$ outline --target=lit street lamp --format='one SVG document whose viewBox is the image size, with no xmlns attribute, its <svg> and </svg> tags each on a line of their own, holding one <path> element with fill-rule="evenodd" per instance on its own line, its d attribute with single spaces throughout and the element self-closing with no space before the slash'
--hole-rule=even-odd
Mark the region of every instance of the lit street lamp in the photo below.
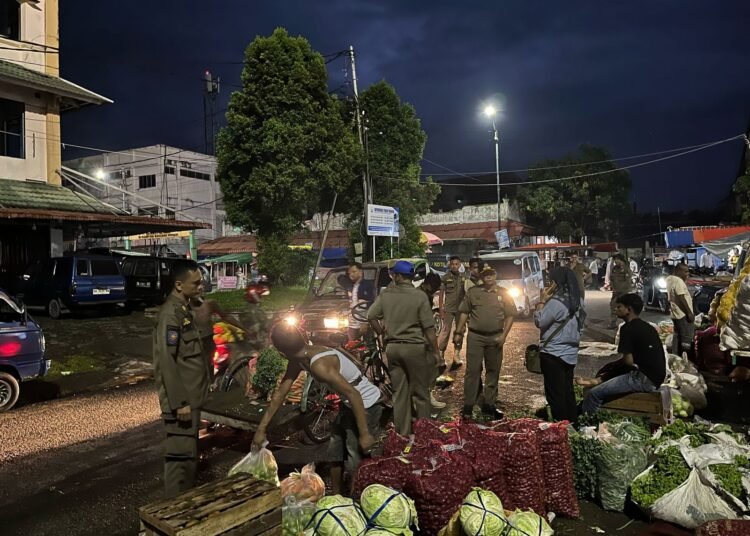
<svg viewBox="0 0 750 536">
<path fill-rule="evenodd" d="M 498 111 L 495 106 L 489 104 L 484 109 L 484 114 L 493 121 L 492 122 L 494 136 L 495 148 L 496 170 L 497 205 L 497 229 L 501 230 L 501 203 L 500 186 L 499 163 L 499 140 L 498 131 L 496 125 L 495 117 Z"/>
</svg>

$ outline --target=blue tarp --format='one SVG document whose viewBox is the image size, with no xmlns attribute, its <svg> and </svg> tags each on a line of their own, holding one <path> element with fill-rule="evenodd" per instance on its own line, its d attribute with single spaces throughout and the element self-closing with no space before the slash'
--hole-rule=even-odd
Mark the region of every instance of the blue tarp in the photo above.
<svg viewBox="0 0 750 536">
<path fill-rule="evenodd" d="M 325 260 L 344 259 L 348 258 L 348 248 L 324 248 L 322 258 Z"/>
<path fill-rule="evenodd" d="M 665 232 L 665 238 L 667 247 L 672 248 L 689 246 L 695 243 L 692 230 L 686 230 L 684 231 L 671 231 Z"/>
</svg>

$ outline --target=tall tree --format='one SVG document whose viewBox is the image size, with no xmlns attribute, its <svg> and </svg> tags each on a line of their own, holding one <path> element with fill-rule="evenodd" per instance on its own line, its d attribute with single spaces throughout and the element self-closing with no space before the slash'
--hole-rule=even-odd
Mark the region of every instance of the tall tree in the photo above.
<svg viewBox="0 0 750 536">
<path fill-rule="evenodd" d="M 360 103 L 363 113 L 366 141 L 366 162 L 373 186 L 373 203 L 398 207 L 400 223 L 405 228 L 405 235 L 400 237 L 399 253 L 402 257 L 424 253 L 424 245 L 420 244 L 421 234 L 417 219 L 429 210 L 439 192 L 439 187 L 430 178 L 426 181 L 420 181 L 420 165 L 426 140 L 426 135 L 414 108 L 410 104 L 402 103 L 393 86 L 382 80 L 368 88 L 360 95 Z M 350 191 L 345 204 L 355 235 L 364 231 L 363 213 L 364 207 L 360 188 L 353 187 Z M 383 242 L 380 257 L 387 257 L 389 253 L 389 243 Z"/>
<path fill-rule="evenodd" d="M 289 36 L 286 30 L 278 28 L 268 37 L 257 37 L 245 50 L 245 64 L 241 75 L 242 89 L 233 93 L 228 106 L 226 127 L 220 132 L 217 145 L 218 177 L 221 184 L 229 221 L 259 236 L 259 267 L 274 280 L 283 275 L 288 240 L 291 234 L 300 228 L 309 214 L 327 209 L 331 193 L 347 188 L 354 177 L 361 158 L 361 150 L 353 133 L 339 113 L 336 101 L 327 91 L 327 74 L 323 57 L 313 50 L 305 38 Z"/>
<path fill-rule="evenodd" d="M 616 238 L 620 226 L 632 213 L 629 201 L 631 182 L 629 174 L 626 170 L 620 170 L 611 160 L 610 154 L 603 148 L 582 144 L 578 155 L 570 155 L 558 160 L 546 160 L 537 164 L 528 174 L 529 185 L 519 188 L 519 198 L 530 222 L 542 233 L 556 236 L 562 240 L 578 240 L 584 236 L 598 236 L 607 240 Z M 577 176 L 581 178 L 568 179 Z"/>
</svg>

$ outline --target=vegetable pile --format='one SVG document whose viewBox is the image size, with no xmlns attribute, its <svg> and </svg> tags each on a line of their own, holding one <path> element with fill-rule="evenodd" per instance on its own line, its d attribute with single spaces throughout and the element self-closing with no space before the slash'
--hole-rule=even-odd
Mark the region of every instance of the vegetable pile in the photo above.
<svg viewBox="0 0 750 536">
<path fill-rule="evenodd" d="M 282 508 L 282 536 L 302 536 L 308 524 L 312 518 L 316 510 L 315 504 L 309 501 L 297 502 L 293 496 L 289 496 L 285 500 L 284 506 Z"/>
<path fill-rule="evenodd" d="M 369 525 L 395 531 L 400 531 L 413 526 L 418 527 L 417 512 L 413 501 L 403 493 L 379 484 L 374 484 L 367 487 L 362 493 L 360 503 Z"/>
<path fill-rule="evenodd" d="M 634 502 L 644 508 L 650 508 L 656 500 L 673 490 L 687 480 L 690 470 L 677 446 L 670 446 L 657 452 L 656 461 L 647 473 L 643 474 L 633 481 L 631 488 L 631 495 Z"/>
<path fill-rule="evenodd" d="M 278 471 L 277 463 L 271 451 L 264 447 L 247 455 L 230 469 L 228 476 L 241 472 L 250 474 L 259 480 L 265 481 L 279 486 Z"/>
<path fill-rule="evenodd" d="M 309 523 L 309 529 L 313 535 L 324 536 L 359 536 L 365 533 L 367 526 L 366 521 L 360 508 L 353 500 L 338 495 L 324 497 L 318 501 L 315 512 Z"/>
<path fill-rule="evenodd" d="M 508 523 L 504 513 L 503 506 L 499 498 L 493 492 L 474 487 L 465 498 L 460 508 L 460 521 L 465 533 L 472 535 L 498 536 L 505 534 Z"/>
<path fill-rule="evenodd" d="M 252 381 L 253 387 L 264 396 L 273 391 L 277 383 L 279 376 L 283 374 L 286 370 L 287 362 L 275 348 L 269 347 L 261 351 Z"/>
<path fill-rule="evenodd" d="M 290 496 L 294 497 L 296 501 L 300 502 L 306 500 L 315 503 L 325 495 L 325 485 L 321 477 L 315 473 L 315 468 L 314 464 L 309 464 L 304 466 L 300 472 L 293 472 L 280 483 L 282 497 L 286 498 Z"/>
<path fill-rule="evenodd" d="M 746 457 L 737 455 L 733 464 L 718 464 L 710 465 L 709 468 L 716 477 L 721 487 L 730 494 L 744 502 L 747 502 L 747 493 L 742 483 L 743 475 L 742 469 L 746 469 L 750 468 L 750 460 Z"/>
</svg>

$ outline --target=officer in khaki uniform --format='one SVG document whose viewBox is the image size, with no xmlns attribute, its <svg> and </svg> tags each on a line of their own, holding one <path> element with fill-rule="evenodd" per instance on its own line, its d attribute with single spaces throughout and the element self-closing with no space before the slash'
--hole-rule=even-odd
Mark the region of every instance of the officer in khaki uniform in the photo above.
<svg viewBox="0 0 750 536">
<path fill-rule="evenodd" d="M 196 479 L 198 451 L 198 432 L 200 409 L 208 393 L 210 373 L 207 361 L 203 358 L 200 337 L 189 303 L 191 299 L 198 297 L 202 290 L 202 277 L 197 265 L 194 261 L 179 261 L 172 266 L 173 289 L 159 311 L 153 338 L 153 350 L 154 372 L 166 434 L 164 476 L 166 496 L 173 497 L 193 487 Z"/>
<path fill-rule="evenodd" d="M 459 317 L 459 307 L 465 296 L 465 277 L 460 273 L 460 269 L 462 262 L 460 257 L 455 256 L 450 258 L 449 263 L 449 270 L 442 278 L 441 290 L 439 298 L 439 305 L 440 313 L 443 319 L 443 326 L 439 340 L 439 349 L 444 359 L 451 332 L 458 321 Z M 454 370 L 463 364 L 459 355 L 460 347 L 457 347 L 453 355 L 453 363 L 450 369 Z"/>
<path fill-rule="evenodd" d="M 495 406 L 498 393 L 498 383 L 502 360 L 502 350 L 509 331 L 512 327 L 516 310 L 513 300 L 504 288 L 499 287 L 496 283 L 496 271 L 488 267 L 481 272 L 482 285 L 473 286 L 467 291 L 466 296 L 459 309 L 461 314 L 453 343 L 460 345 L 463 339 L 463 329 L 468 319 L 467 364 L 464 382 L 464 399 L 463 416 L 471 416 L 480 394 L 482 366 L 485 370 L 485 384 L 482 411 L 485 415 L 495 418 L 501 416 Z"/>
<path fill-rule="evenodd" d="M 394 423 L 398 434 L 411 435 L 413 418 L 430 418 L 430 388 L 434 375 L 434 368 L 443 362 L 438 347 L 431 307 L 425 293 L 412 285 L 414 266 L 406 261 L 397 261 L 390 271 L 394 283 L 382 291 L 369 310 L 368 320 L 376 335 L 385 339 L 386 357 L 394 392 L 393 399 Z M 412 414 L 412 404 L 416 410 L 416 415 Z M 426 342 L 430 347 L 431 351 L 427 350 Z"/>
<path fill-rule="evenodd" d="M 615 329 L 617 326 L 617 316 L 615 310 L 617 305 L 616 301 L 620 296 L 632 292 L 633 288 L 632 274 L 627 263 L 622 255 L 618 254 L 613 257 L 612 265 L 609 278 L 610 284 L 612 291 L 612 295 L 610 303 L 611 314 L 610 329 Z"/>
</svg>

